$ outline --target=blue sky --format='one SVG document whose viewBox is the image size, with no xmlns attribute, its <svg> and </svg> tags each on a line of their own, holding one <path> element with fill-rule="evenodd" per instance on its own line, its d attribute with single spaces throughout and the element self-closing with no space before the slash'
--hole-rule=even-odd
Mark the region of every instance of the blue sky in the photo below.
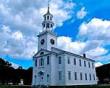
<svg viewBox="0 0 110 88">
<path fill-rule="evenodd" d="M 99 66 L 103 64 L 110 63 L 110 0 L 50 0 L 50 10 L 54 17 L 54 20 L 53 18 L 55 24 L 54 31 L 58 36 L 58 48 L 73 52 L 74 53 L 82 55 L 84 53 L 86 53 L 88 57 L 96 61 L 96 66 Z M 42 15 L 46 13 L 47 9 L 48 0 L 0 0 L 0 52 L 0 57 L 1 57 L 8 61 L 12 63 L 13 67 L 23 66 L 25 68 L 32 66 L 32 57 L 37 51 L 37 35 L 41 30 L 42 32 L 42 26 L 41 24 L 43 20 L 43 16 Z"/>
</svg>

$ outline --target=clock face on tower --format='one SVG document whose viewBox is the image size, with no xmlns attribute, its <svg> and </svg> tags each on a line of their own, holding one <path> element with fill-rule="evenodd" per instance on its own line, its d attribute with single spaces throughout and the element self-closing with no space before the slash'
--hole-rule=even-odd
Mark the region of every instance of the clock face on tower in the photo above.
<svg viewBox="0 0 110 88">
<path fill-rule="evenodd" d="M 55 42 L 54 39 L 50 39 L 50 42 L 53 46 Z"/>
<path fill-rule="evenodd" d="M 41 41 L 41 45 L 43 45 L 45 41 L 43 38 Z"/>
</svg>

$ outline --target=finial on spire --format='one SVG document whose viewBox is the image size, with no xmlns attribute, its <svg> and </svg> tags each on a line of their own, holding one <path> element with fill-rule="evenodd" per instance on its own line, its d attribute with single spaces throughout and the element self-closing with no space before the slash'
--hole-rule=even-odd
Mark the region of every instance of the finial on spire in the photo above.
<svg viewBox="0 0 110 88">
<path fill-rule="evenodd" d="M 48 0 L 48 13 L 50 13 L 50 10 L 49 12 L 50 8 L 50 0 Z"/>
</svg>

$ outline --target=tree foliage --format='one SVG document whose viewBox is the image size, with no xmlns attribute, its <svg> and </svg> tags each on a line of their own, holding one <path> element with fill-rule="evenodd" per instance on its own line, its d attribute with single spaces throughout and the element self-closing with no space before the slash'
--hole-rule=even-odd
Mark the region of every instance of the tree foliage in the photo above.
<svg viewBox="0 0 110 88">
<path fill-rule="evenodd" d="M 97 78 L 98 76 L 99 83 L 110 83 L 110 64 L 106 64 L 102 66 L 96 68 Z"/>
<path fill-rule="evenodd" d="M 32 67 L 31 67 L 28 69 L 24 69 L 20 66 L 19 68 L 15 69 L 12 67 L 11 63 L 8 63 L 10 62 L 3 60 L 1 57 L 0 60 L 0 83 L 2 84 L 6 84 L 11 83 L 16 84 L 20 83 L 20 80 L 23 79 L 24 83 L 24 84 L 29 85 L 31 84 L 32 78 Z"/>
</svg>

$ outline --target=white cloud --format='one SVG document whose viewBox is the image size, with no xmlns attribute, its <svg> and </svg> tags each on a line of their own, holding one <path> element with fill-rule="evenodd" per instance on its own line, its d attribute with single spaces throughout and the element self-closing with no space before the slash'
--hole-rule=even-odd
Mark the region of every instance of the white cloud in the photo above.
<svg viewBox="0 0 110 88">
<path fill-rule="evenodd" d="M 34 36 L 32 37 L 31 35 L 31 38 L 23 35 L 20 31 L 18 31 L 12 32 L 10 28 L 8 26 L 4 25 L 3 26 L 0 31 L 0 37 L 1 35 L 0 39 L 1 43 L 0 41 L 0 47 L 1 51 L 0 49 L 0 55 L 10 55 L 14 57 L 23 57 L 28 58 L 32 57 L 33 53 L 33 52 L 37 50 L 37 43 L 36 45 L 37 40 Z"/>
<path fill-rule="evenodd" d="M 95 67 L 99 67 L 103 65 L 101 62 L 96 62 L 95 65 Z"/>
<path fill-rule="evenodd" d="M 15 40 L 19 40 L 23 39 L 23 34 L 19 31 L 17 31 L 12 34 L 12 38 L 17 39 Z"/>
<path fill-rule="evenodd" d="M 104 20 L 96 18 L 93 18 L 90 22 L 86 23 L 88 22 L 83 22 L 80 27 L 80 30 L 78 36 L 83 37 L 87 39 L 101 40 L 109 40 L 110 38 L 110 21 L 108 20 Z"/>
<path fill-rule="evenodd" d="M 85 7 L 83 7 L 80 9 L 81 10 L 77 12 L 77 18 L 79 19 L 83 19 L 87 14 L 87 10 L 86 12 Z"/>
<path fill-rule="evenodd" d="M 43 4 L 41 0 L 30 0 L 32 1 L 28 0 L 29 1 L 25 0 L 20 0 L 15 2 L 15 0 L 10 0 L 12 1 L 6 1 L 8 2 L 2 1 L 1 0 L 0 8 L 1 6 L 0 11 L 1 11 L 0 14 L 1 18 L 2 16 L 3 23 L 6 25 L 7 24 L 11 26 L 11 27 L 15 29 L 12 30 L 20 30 L 22 32 L 27 33 L 29 30 L 29 33 L 34 34 L 35 32 L 38 33 L 42 28 L 41 24 L 43 19 L 42 20 L 42 16 L 45 12 L 46 14 L 47 8 L 47 4 L 48 0 L 43 0 Z M 62 26 L 63 22 L 69 19 L 69 17 L 70 19 L 72 15 L 71 13 L 73 12 L 72 9 L 74 7 L 74 3 L 70 2 L 72 3 L 65 3 L 65 1 L 61 0 L 55 1 L 57 0 L 51 0 L 50 5 L 50 9 L 52 13 L 54 16 L 54 20 L 56 24 L 55 26 Z M 72 5 L 69 7 L 66 5 Z M 65 7 L 66 6 L 66 9 Z M 27 30 L 24 30 L 25 29 Z"/>
<path fill-rule="evenodd" d="M 12 1 L 8 0 L 0 0 L 0 21 L 1 19 L 0 30 L 0 54 L 3 55 L 10 55 L 16 58 L 17 57 L 23 57 L 28 58 L 32 57 L 34 52 L 37 51 L 37 39 L 36 34 L 37 36 L 38 32 L 42 30 L 42 26 L 41 24 L 43 20 L 42 14 L 43 15 L 47 10 L 47 4 L 48 0 L 43 0 L 43 4 L 41 0 L 17 0 L 19 1 L 11 0 Z M 78 41 L 71 41 L 73 40 L 69 37 L 65 37 L 65 36 L 58 37 L 58 47 L 65 50 L 75 53 L 80 54 L 87 52 L 88 56 L 89 55 L 92 53 L 93 56 L 100 56 L 105 54 L 106 52 L 107 54 L 107 50 L 103 48 L 102 43 L 103 45 L 104 40 L 109 40 L 110 38 L 110 21 L 98 19 L 99 18 L 94 18 L 89 22 L 85 22 L 80 26 L 80 30 L 78 35 L 79 39 Z M 73 14 L 74 13 L 72 9 L 76 6 L 76 4 L 72 2 L 66 2 L 62 0 L 55 1 L 57 0 L 51 0 L 50 5 L 51 8 L 50 9 L 51 12 L 54 16 L 54 20 L 56 24 L 55 27 L 60 26 L 62 26 L 64 22 L 65 21 L 71 18 Z M 85 17 L 87 13 L 87 12 L 84 7 L 77 13 L 78 18 L 81 19 Z M 83 39 L 87 39 L 87 41 L 81 41 L 79 40 L 83 38 Z"/>
<path fill-rule="evenodd" d="M 37 38 L 36 36 L 42 29 L 43 14 L 46 13 L 47 9 L 48 0 L 16 0 L 18 1 L 12 0 L 0 0 L 0 21 L 1 19 L 0 28 L 0 55 L 7 55 L 7 54 L 12 56 L 16 58 L 17 57 L 22 57 L 29 58 L 33 56 L 33 53 L 37 51 Z M 55 27 L 60 26 L 62 26 L 64 21 L 65 21 L 71 18 L 73 13 L 73 9 L 75 5 L 73 2 L 65 2 L 64 0 L 60 0 L 56 1 L 57 0 L 51 0 L 50 3 L 50 10 L 53 15 L 54 15 Z"/>
<path fill-rule="evenodd" d="M 108 52 L 108 54 L 101 56 L 97 57 L 96 60 L 96 61 L 100 61 L 106 63 L 110 63 L 110 54 Z"/>
<path fill-rule="evenodd" d="M 100 61 L 107 60 L 108 62 L 108 59 L 104 59 L 109 57 L 104 57 L 102 56 L 108 53 L 108 50 L 102 47 L 101 44 L 103 42 L 99 42 L 98 40 L 87 41 L 83 42 L 79 41 L 71 41 L 73 40 L 69 37 L 61 36 L 59 37 L 58 38 L 58 42 L 57 40 L 58 44 L 58 48 L 71 52 L 77 54 L 81 55 L 85 53 L 86 53 L 87 57 L 92 59 L 96 61 Z"/>
<path fill-rule="evenodd" d="M 107 53 L 109 51 L 102 47 L 97 47 L 94 49 L 92 49 L 86 52 L 86 53 L 89 57 L 94 58 L 94 60 L 100 56 L 101 56 Z"/>
<path fill-rule="evenodd" d="M 12 62 L 10 62 L 13 68 L 17 69 L 20 65 L 16 64 Z"/>
<path fill-rule="evenodd" d="M 108 54 L 109 50 L 105 48 L 106 45 L 110 45 L 110 22 L 109 20 L 103 20 L 98 18 L 94 18 L 88 22 L 83 22 L 80 27 L 79 30 L 79 32 L 77 36 L 78 39 L 85 42 L 86 43 L 86 47 L 84 48 L 82 52 L 86 52 L 88 56 L 92 58 L 97 61 L 101 61 L 108 62 L 109 58 L 110 55 Z"/>
<path fill-rule="evenodd" d="M 109 51 L 104 48 L 100 46 L 100 42 L 95 40 L 91 41 L 82 42 L 80 41 L 71 41 L 73 40 L 69 37 L 62 36 L 58 37 L 58 42 L 57 40 L 58 44 L 58 48 L 71 52 L 78 54 L 81 54 L 79 55 L 86 53 L 87 57 L 92 59 L 97 60 L 96 58 L 97 58 L 107 53 L 109 53 L 107 52 Z"/>
<path fill-rule="evenodd" d="M 85 45 L 85 43 L 79 41 L 73 42 L 71 38 L 70 37 L 60 36 L 62 37 L 58 37 L 58 48 L 71 52 L 78 54 L 80 54 L 83 49 L 84 49 Z"/>
</svg>

